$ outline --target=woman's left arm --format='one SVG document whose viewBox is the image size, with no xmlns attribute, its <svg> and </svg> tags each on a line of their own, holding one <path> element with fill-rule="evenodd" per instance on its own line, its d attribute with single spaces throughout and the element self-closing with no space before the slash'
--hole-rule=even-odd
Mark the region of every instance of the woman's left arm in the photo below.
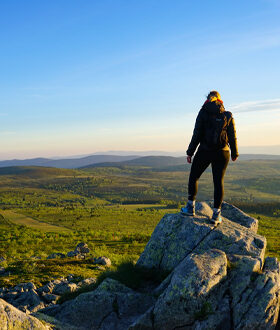
<svg viewBox="0 0 280 330">
<path fill-rule="evenodd" d="M 231 116 L 229 122 L 229 124 L 227 130 L 228 138 L 231 151 L 231 156 L 232 160 L 236 160 L 238 157 L 239 156 L 238 151 L 237 141 L 236 134 L 235 123 L 231 113 L 230 112 Z"/>
<path fill-rule="evenodd" d="M 203 126 L 203 119 L 202 121 L 203 114 L 201 109 L 197 117 L 193 133 L 192 138 L 186 153 L 187 153 L 187 155 L 192 157 L 199 143 L 200 143 Z"/>
</svg>

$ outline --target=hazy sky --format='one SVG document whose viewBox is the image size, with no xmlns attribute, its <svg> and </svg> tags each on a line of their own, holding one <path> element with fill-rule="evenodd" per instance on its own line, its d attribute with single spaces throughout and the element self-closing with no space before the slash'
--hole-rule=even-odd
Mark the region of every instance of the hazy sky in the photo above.
<svg viewBox="0 0 280 330">
<path fill-rule="evenodd" d="M 1 142 L 0 159 L 79 154 L 110 150 L 164 150 L 185 152 L 191 136 L 196 116 L 209 90 L 216 89 L 221 93 L 226 109 L 233 112 L 236 121 L 239 146 L 280 145 L 280 0 L 195 1 L 181 0 L 134 0 L 102 0 L 80 1 L 72 0 L 18 1 L 1 0 L 0 5 L 0 36 L 1 40 L 0 63 L 0 136 Z"/>
</svg>

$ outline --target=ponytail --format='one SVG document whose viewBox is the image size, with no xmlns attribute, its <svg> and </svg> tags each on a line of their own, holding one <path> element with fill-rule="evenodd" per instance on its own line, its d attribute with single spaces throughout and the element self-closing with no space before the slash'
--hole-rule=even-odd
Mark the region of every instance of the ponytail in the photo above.
<svg viewBox="0 0 280 330">
<path fill-rule="evenodd" d="M 214 90 L 212 92 L 211 90 L 207 96 L 207 99 L 204 104 L 208 103 L 209 102 L 213 102 L 217 101 L 221 103 L 223 103 L 222 99 L 221 101 L 221 97 L 219 93 L 220 92 L 218 92 Z"/>
</svg>

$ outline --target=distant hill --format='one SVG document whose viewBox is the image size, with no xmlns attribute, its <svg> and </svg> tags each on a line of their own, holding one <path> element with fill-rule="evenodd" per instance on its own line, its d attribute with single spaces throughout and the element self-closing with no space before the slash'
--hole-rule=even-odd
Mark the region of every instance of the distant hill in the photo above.
<svg viewBox="0 0 280 330">
<path fill-rule="evenodd" d="M 239 152 L 242 154 L 261 154 L 276 155 L 280 155 L 280 145 L 267 145 L 265 146 L 240 146 L 239 148 Z"/>
<path fill-rule="evenodd" d="M 29 159 L 19 160 L 17 159 L 0 161 L 0 167 L 21 166 L 45 166 L 44 164 L 50 161 L 51 161 L 51 159 L 45 158 L 31 158 L 33 159 Z"/>
<path fill-rule="evenodd" d="M 72 176 L 78 174 L 79 174 L 77 170 L 65 169 L 36 166 L 13 166 L 9 167 L 4 167 L 0 168 L 0 176 L 8 175 L 15 176 L 13 175 L 31 178 L 39 178 L 49 176 Z"/>
<path fill-rule="evenodd" d="M 175 170 L 183 169 L 182 164 L 183 166 L 187 165 L 186 157 L 157 156 L 147 156 L 145 157 L 139 157 L 131 160 L 118 162 L 107 162 L 97 163 L 81 167 L 81 169 L 88 169 L 98 167 L 114 167 L 135 166 L 141 166 L 155 168 L 165 168 L 169 167 Z M 258 155 L 244 154 L 239 157 L 238 161 L 261 160 L 280 160 L 280 155 Z"/>
<path fill-rule="evenodd" d="M 83 169 L 87 169 L 95 167 L 113 167 L 134 166 L 145 166 L 155 168 L 160 167 L 164 167 L 181 165 L 186 164 L 186 157 L 182 157 L 160 156 L 147 156 L 145 157 L 141 157 L 131 160 L 119 162 L 106 162 L 93 164 L 80 168 Z"/>
<path fill-rule="evenodd" d="M 178 157 L 158 155 L 152 156 L 147 156 L 131 155 L 127 156 L 117 155 L 92 155 L 87 157 L 77 158 L 57 159 L 41 158 L 37 158 L 21 160 L 16 159 L 0 161 L 0 167 L 29 166 L 35 166 L 50 167 L 70 169 L 87 168 L 99 166 L 99 167 L 129 166 L 138 166 L 159 167 L 174 166 L 186 164 L 186 156 Z M 254 160 L 258 159 L 265 160 L 280 160 L 280 155 L 252 154 L 241 154 L 238 160 Z"/>
<path fill-rule="evenodd" d="M 139 157 L 134 155 L 127 156 L 105 155 L 94 155 L 85 157 L 73 159 L 59 159 L 37 158 L 21 160 L 13 159 L 15 160 L 10 160 L 0 161 L 0 167 L 21 166 L 41 166 L 48 167 L 65 168 L 72 169 L 81 167 L 86 166 L 92 164 L 104 162 L 117 162 L 129 160 Z"/>
<path fill-rule="evenodd" d="M 259 160 L 257 159 L 264 160 L 280 160 L 280 155 L 276 155 L 258 154 L 242 154 L 239 156 L 239 160 Z"/>
</svg>

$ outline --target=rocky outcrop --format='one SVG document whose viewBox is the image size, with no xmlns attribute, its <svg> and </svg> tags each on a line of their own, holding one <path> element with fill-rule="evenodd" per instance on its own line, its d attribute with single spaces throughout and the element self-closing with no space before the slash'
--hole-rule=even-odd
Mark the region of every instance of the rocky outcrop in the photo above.
<svg viewBox="0 0 280 330">
<path fill-rule="evenodd" d="M 20 310 L 28 314 L 33 313 L 45 308 L 50 307 L 56 304 L 61 295 L 66 294 L 64 293 L 72 292 L 96 282 L 96 278 L 91 278 L 85 279 L 77 283 L 78 284 L 72 282 L 74 276 L 70 275 L 65 278 L 64 277 L 55 279 L 50 281 L 46 284 L 38 288 L 31 282 L 18 284 L 17 286 L 8 288 L 0 288 L 0 298 L 4 299 L 4 300 Z"/>
<path fill-rule="evenodd" d="M 0 298 L 2 298 L 6 301 L 19 309 L 24 312 L 34 312 L 42 308 L 44 308 L 44 304 L 41 300 L 36 290 L 36 286 L 31 282 L 27 283 L 21 283 L 14 287 L 7 289 L 2 289 L 0 292 Z"/>
<path fill-rule="evenodd" d="M 139 259 L 136 265 L 167 275 L 164 281 L 156 287 L 141 288 L 141 292 L 134 291 L 111 279 L 107 279 L 94 291 L 79 295 L 76 299 L 66 302 L 52 311 L 52 315 L 61 322 L 67 323 L 80 329 L 128 329 L 132 330 L 215 329 L 273 329 L 277 321 L 279 309 L 279 288 L 280 278 L 279 263 L 276 258 L 265 258 L 266 239 L 257 234 L 258 221 L 230 204 L 223 204 L 223 223 L 216 228 L 208 221 L 212 214 L 211 207 L 206 203 L 197 203 L 196 217 L 187 217 L 180 214 L 168 214 L 163 217 L 155 229 L 145 249 Z"/>
<path fill-rule="evenodd" d="M 28 315 L 25 313 L 19 310 L 5 301 L 1 299 L 0 300 L 0 320 L 1 330 L 15 330 L 24 329 L 45 330 L 49 329 L 49 328 L 42 324 L 39 320 L 32 316 Z"/>
<path fill-rule="evenodd" d="M 151 295 L 147 295 L 136 292 L 130 289 L 118 282 L 112 279 L 106 279 L 101 283 L 97 289 L 91 292 L 80 294 L 76 299 L 66 302 L 54 310 L 46 311 L 51 315 L 55 315 L 55 318 L 64 324 L 70 324 L 77 327 L 77 329 L 111 329 L 120 330 L 127 329 L 131 323 L 145 312 L 155 302 L 155 298 Z"/>
<path fill-rule="evenodd" d="M 215 227 L 210 223 L 209 218 L 212 214 L 211 208 L 205 203 L 200 203 L 197 207 L 197 216 L 193 218 L 183 217 L 179 214 L 169 214 L 165 215 L 155 229 L 150 240 L 136 264 L 149 268 L 154 268 L 165 271 L 171 271 L 189 254 L 193 252 L 198 253 L 202 253 L 210 249 L 215 248 L 219 249 L 225 252 L 229 257 L 234 254 L 241 255 L 250 255 L 263 260 L 266 246 L 266 239 L 239 224 L 240 216 L 229 220 L 224 218 L 221 226 Z"/>
<path fill-rule="evenodd" d="M 137 267 L 165 276 L 164 280 L 158 285 L 148 282 L 138 290 L 133 290 L 110 278 L 105 279 L 95 290 L 78 295 L 75 299 L 67 301 L 60 305 L 54 304 L 61 289 L 72 290 L 73 286 L 69 285 L 70 280 L 53 281 L 42 287 L 37 289 L 29 285 L 28 292 L 34 292 L 46 302 L 51 302 L 42 312 L 53 319 L 53 325 L 61 324 L 65 329 L 147 330 L 168 330 L 183 329 L 187 330 L 218 329 L 228 330 L 239 329 L 274 329 L 277 322 L 279 310 L 280 274 L 279 261 L 275 258 L 265 257 L 266 239 L 257 234 L 258 221 L 232 205 L 223 203 L 223 222 L 216 228 L 208 220 L 212 215 L 211 204 L 197 203 L 195 217 L 189 217 L 178 214 L 166 214 L 158 224 L 137 263 Z M 13 291 L 6 293 L 11 300 L 17 301 L 18 291 L 13 287 Z M 88 284 L 94 283 L 96 279 L 89 279 Z"/>
</svg>

